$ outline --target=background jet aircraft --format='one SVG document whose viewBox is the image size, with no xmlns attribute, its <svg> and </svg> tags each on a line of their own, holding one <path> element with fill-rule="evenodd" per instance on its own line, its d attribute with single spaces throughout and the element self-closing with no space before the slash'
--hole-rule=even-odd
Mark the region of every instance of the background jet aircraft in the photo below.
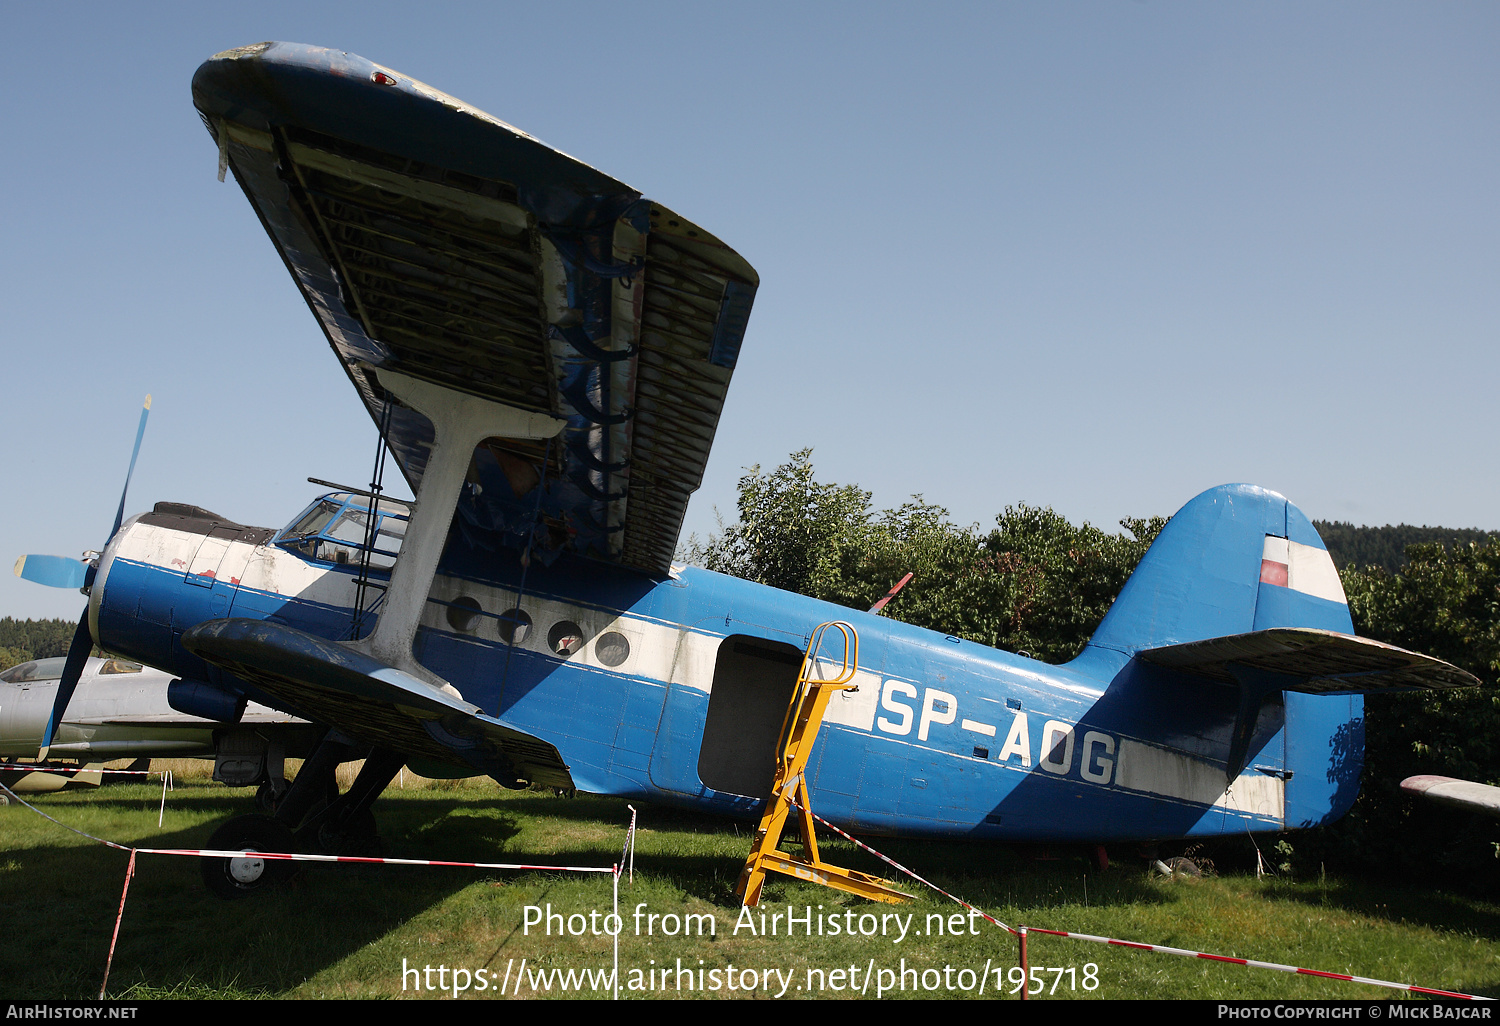
<svg viewBox="0 0 1500 1026">
<path fill-rule="evenodd" d="M 1192 500 L 1164 529 L 1081 656 L 1060 667 L 671 562 L 688 496 L 699 484 L 759 282 L 753 268 L 715 236 L 639 192 L 432 88 L 345 52 L 269 42 L 216 55 L 194 77 L 194 100 L 218 148 L 220 170 L 243 188 L 416 498 L 409 506 L 347 491 L 322 498 L 279 532 L 236 524 L 194 507 L 166 504 L 117 525 L 86 577 L 90 600 L 58 691 L 63 705 L 90 643 L 176 672 L 206 704 L 254 699 L 330 728 L 274 816 L 234 819 L 209 841 L 213 848 L 343 847 L 373 832 L 369 806 L 404 763 L 427 775 L 484 773 L 511 787 L 534 782 L 751 816 L 762 803 L 803 647 L 821 622 L 847 619 L 859 633 L 858 690 L 831 702 L 807 780 L 822 815 L 863 831 L 1005 839 L 1152 839 L 1317 825 L 1343 814 L 1359 789 L 1363 692 L 1470 684 L 1473 678 L 1439 661 L 1355 637 L 1336 571 L 1309 520 L 1281 495 L 1247 485 L 1220 486 Z M 206 864 L 205 879 L 222 894 L 242 894 L 271 879 L 230 871 L 229 862 Z M 359 779 L 326 805 L 331 764 L 354 751 L 367 756 Z"/>
<path fill-rule="evenodd" d="M 315 727 L 286 713 L 250 701 L 211 706 L 198 700 L 191 682 L 176 682 L 173 675 L 126 659 L 89 657 L 50 745 L 46 741 L 48 722 L 54 710 L 67 659 L 59 657 L 25 662 L 0 672 L 0 759 L 23 763 L 59 758 L 98 764 L 119 759 L 192 758 L 216 760 L 216 777 L 232 784 L 247 785 L 283 776 L 278 758 L 305 756 L 319 735 Z"/>
</svg>

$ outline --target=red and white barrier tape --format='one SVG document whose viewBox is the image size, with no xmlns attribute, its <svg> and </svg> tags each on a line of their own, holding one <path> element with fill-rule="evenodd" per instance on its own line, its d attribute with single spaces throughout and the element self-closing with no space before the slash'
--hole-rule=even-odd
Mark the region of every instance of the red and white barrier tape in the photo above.
<svg viewBox="0 0 1500 1026">
<path fill-rule="evenodd" d="M 330 855 L 303 853 L 285 853 L 239 850 L 190 849 L 159 849 L 141 847 L 128 850 L 142 854 L 189 856 L 219 858 L 243 858 L 250 857 L 273 860 L 344 863 L 432 866 L 493 869 L 599 873 L 615 873 L 615 867 L 591 867 L 525 864 L 493 863 Z"/>
<path fill-rule="evenodd" d="M 1215 954 L 1160 945 L 1154 945 L 1065 931 L 1059 931 L 1036 927 L 1012 928 L 965 901 L 939 887 L 814 813 L 813 819 L 888 864 L 949 899 L 1013 934 L 1019 934 L 1020 930 L 1157 953 L 1177 955 L 1296 974 L 1341 980 L 1428 995 L 1470 1000 L 1494 1000 L 1486 997 L 1346 974 L 1334 973 L 1250 959 Z"/>
<path fill-rule="evenodd" d="M 405 865 L 416 865 L 519 870 L 612 873 L 615 867 L 586 867 L 423 860 L 287 853 L 253 852 L 254 857 L 277 860 Z M 182 849 L 158 849 L 125 845 L 92 835 L 67 825 L 20 798 L 0 783 L 0 791 L 49 821 L 87 839 L 118 850 L 141 854 L 180 855 L 207 857 L 244 858 L 248 853 L 240 850 Z"/>
<path fill-rule="evenodd" d="M 135 775 L 170 774 L 171 770 L 146 770 L 112 769 L 92 765 L 65 766 L 53 764 L 30 765 L 6 763 L 0 762 L 0 772 L 15 771 L 53 773 L 59 774 L 88 772 L 109 775 Z"/>
<path fill-rule="evenodd" d="M 1241 965 L 1296 974 L 1327 978 L 1359 983 L 1429 995 L 1470 1000 L 1494 1000 L 1486 997 L 1346 974 L 1335 973 L 1255 960 L 1159 945 L 1153 945 L 1078 933 L 1052 930 L 1033 926 L 1026 929 L 1031 933 L 1040 933 L 1096 943 Z"/>
<path fill-rule="evenodd" d="M 861 841 L 814 813 L 813 818 L 818 822 L 884 862 L 995 925 L 1015 935 L 1018 931 L 978 908 L 927 880 L 918 874 Z M 789 799 L 789 804 L 801 811 L 807 811 L 802 809 Z"/>
</svg>

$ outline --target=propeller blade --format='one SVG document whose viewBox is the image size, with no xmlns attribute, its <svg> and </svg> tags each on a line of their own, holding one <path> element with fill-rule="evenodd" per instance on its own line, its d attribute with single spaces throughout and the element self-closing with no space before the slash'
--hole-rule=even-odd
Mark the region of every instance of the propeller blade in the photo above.
<svg viewBox="0 0 1500 1026">
<path fill-rule="evenodd" d="M 23 579 L 46 586 L 78 590 L 84 585 L 87 564 L 79 559 L 61 556 L 29 554 L 19 557 L 14 566 L 14 574 Z"/>
<path fill-rule="evenodd" d="M 140 419 L 136 438 L 116 518 L 108 538 L 113 538 L 123 520 L 123 514 L 130 481 L 141 445 L 151 405 L 151 397 L 148 393 L 145 399 L 143 410 Z"/>
<path fill-rule="evenodd" d="M 88 607 L 85 608 L 71 643 L 49 721 L 43 736 L 43 750 L 50 747 L 75 689 L 86 666 L 93 647 L 93 641 L 88 624 Z"/>
</svg>

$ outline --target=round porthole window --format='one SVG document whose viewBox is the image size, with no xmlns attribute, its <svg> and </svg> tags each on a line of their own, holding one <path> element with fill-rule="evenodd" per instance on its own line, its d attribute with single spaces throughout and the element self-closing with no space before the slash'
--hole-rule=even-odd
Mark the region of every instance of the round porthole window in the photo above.
<svg viewBox="0 0 1500 1026">
<path fill-rule="evenodd" d="M 548 639 L 549 646 L 555 653 L 565 656 L 570 656 L 579 650 L 584 642 L 583 632 L 577 624 L 566 620 L 555 623 L 549 632 Z"/>
<path fill-rule="evenodd" d="M 617 667 L 623 664 L 630 655 L 630 645 L 628 640 L 622 633 L 611 631 L 599 636 L 595 643 L 595 653 L 599 661 L 607 667 Z"/>
<path fill-rule="evenodd" d="M 447 608 L 447 620 L 456 631 L 471 632 L 475 630 L 480 620 L 482 613 L 482 608 L 478 601 L 468 596 L 461 596 L 450 603 Z"/>
<path fill-rule="evenodd" d="M 532 625 L 532 620 L 528 614 L 519 608 L 513 608 L 499 615 L 498 622 L 498 631 L 500 638 L 508 644 L 518 645 L 523 643 L 529 635 Z"/>
</svg>

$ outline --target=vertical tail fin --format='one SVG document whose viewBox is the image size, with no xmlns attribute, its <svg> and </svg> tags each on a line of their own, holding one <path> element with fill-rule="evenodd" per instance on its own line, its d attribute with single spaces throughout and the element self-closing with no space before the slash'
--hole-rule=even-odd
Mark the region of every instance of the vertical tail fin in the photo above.
<svg viewBox="0 0 1500 1026">
<path fill-rule="evenodd" d="M 1144 715 L 1229 716 L 1236 722 L 1223 756 L 1231 787 L 1250 754 L 1257 753 L 1283 782 L 1281 821 L 1287 826 L 1306 828 L 1342 816 L 1357 795 L 1363 751 L 1363 702 L 1359 696 L 1316 696 L 1241 686 L 1238 695 L 1210 684 L 1167 692 L 1130 683 L 1131 673 L 1119 673 L 1142 650 L 1280 627 L 1318 628 L 1352 635 L 1353 627 L 1344 592 L 1326 547 L 1305 514 L 1281 495 L 1250 485 L 1225 485 L 1204 492 L 1179 510 L 1155 541 L 1072 668 L 1099 681 L 1124 683 L 1123 701 L 1178 703 Z M 1269 724 L 1285 723 L 1278 735 L 1252 744 L 1263 702 L 1280 701 L 1283 707 Z"/>
<path fill-rule="evenodd" d="M 1251 485 L 1223 485 L 1198 495 L 1172 517 L 1137 568 L 1075 664 L 1076 668 L 1107 680 L 1139 650 L 1276 627 L 1312 627 L 1353 634 L 1347 603 L 1338 575 L 1319 535 L 1302 511 L 1279 494 Z"/>
</svg>

